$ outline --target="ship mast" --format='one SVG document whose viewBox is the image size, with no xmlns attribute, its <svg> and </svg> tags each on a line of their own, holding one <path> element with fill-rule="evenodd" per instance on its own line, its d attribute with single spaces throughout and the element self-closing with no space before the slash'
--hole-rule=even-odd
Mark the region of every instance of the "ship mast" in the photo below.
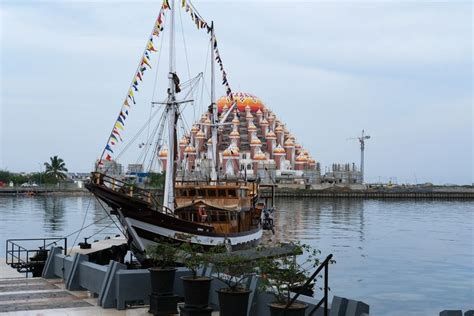
<svg viewBox="0 0 474 316">
<path fill-rule="evenodd" d="M 175 44 L 174 23 L 175 25 L 175 5 L 174 0 L 170 0 L 169 3 L 171 14 L 170 37 L 169 43 L 170 47 L 169 60 L 169 80 L 168 97 L 166 109 L 168 122 L 168 151 L 165 182 L 163 206 L 170 208 L 169 209 L 174 210 L 175 202 L 174 188 L 175 172 L 175 155 L 176 133 L 176 122 L 177 106 L 175 94 L 176 93 L 175 77 Z"/>
<path fill-rule="evenodd" d="M 211 23 L 211 86 L 211 102 L 212 116 L 211 121 L 212 143 L 212 149 L 211 170 L 211 181 L 217 181 L 218 173 L 218 163 L 217 142 L 218 120 L 218 113 L 216 104 L 215 99 L 215 66 L 214 47 L 215 41 L 213 20 Z"/>
</svg>

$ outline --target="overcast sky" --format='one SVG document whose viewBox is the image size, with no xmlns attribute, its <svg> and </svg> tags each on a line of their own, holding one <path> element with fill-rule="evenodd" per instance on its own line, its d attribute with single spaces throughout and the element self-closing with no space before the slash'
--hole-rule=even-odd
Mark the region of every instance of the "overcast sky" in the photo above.
<svg viewBox="0 0 474 316">
<path fill-rule="evenodd" d="M 208 21 L 214 20 L 221 55 L 233 90 L 254 93 L 282 119 L 298 140 L 324 168 L 334 162 L 359 162 L 359 143 L 346 138 L 355 137 L 364 129 L 372 137 L 366 144 L 366 180 L 370 182 L 393 179 L 399 182 L 420 182 L 471 184 L 473 180 L 473 107 L 472 2 L 388 1 L 308 2 L 256 1 L 232 2 L 195 0 L 194 4 Z M 89 172 L 102 149 L 122 103 L 160 6 L 160 1 L 137 2 L 133 1 L 1 1 L 1 129 L 0 168 L 15 171 L 39 171 L 44 161 L 54 154 L 64 158 L 70 171 Z M 182 12 L 187 54 L 192 74 L 202 71 L 207 53 L 205 32 L 194 29 L 188 16 Z M 150 72 L 129 119 L 143 117 L 149 113 L 155 75 Z M 188 77 L 180 20 L 178 18 L 178 72 L 184 79 Z M 157 88 L 164 95 L 167 79 L 158 79 Z"/>
</svg>

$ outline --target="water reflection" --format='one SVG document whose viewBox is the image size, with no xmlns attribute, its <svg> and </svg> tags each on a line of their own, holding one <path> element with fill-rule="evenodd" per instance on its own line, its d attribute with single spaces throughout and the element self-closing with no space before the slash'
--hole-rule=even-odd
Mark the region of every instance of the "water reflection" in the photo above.
<svg viewBox="0 0 474 316">
<path fill-rule="evenodd" d="M 65 201 L 62 197 L 53 196 L 48 198 L 42 197 L 42 205 L 41 209 L 43 210 L 43 216 L 44 226 L 45 232 L 53 234 L 57 232 L 62 231 L 64 225 Z"/>
<path fill-rule="evenodd" d="M 474 272 L 472 268 L 474 260 L 473 228 L 474 224 L 474 206 L 472 202 L 452 201 L 396 201 L 344 199 L 277 199 L 276 206 L 278 211 L 275 215 L 276 231 L 274 236 L 268 236 L 273 241 L 301 240 L 322 251 L 323 257 L 332 252 L 337 263 L 330 268 L 330 281 L 331 293 L 364 301 L 370 305 L 372 315 L 434 315 L 445 309 L 471 309 L 474 295 Z M 0 197 L 0 254 L 4 253 L 5 239 L 12 238 L 60 237 L 79 229 L 84 221 L 85 226 L 92 225 L 77 235 L 72 235 L 68 241 L 70 246 L 76 238 L 81 242 L 83 237 L 93 236 L 93 240 L 115 235 L 119 232 L 109 217 L 97 222 L 107 214 L 92 196 L 42 196 L 38 197 Z"/>
</svg>

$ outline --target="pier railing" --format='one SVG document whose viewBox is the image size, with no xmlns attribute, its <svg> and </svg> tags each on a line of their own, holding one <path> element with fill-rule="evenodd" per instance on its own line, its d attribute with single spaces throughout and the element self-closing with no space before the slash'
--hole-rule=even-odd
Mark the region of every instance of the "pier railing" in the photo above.
<svg viewBox="0 0 474 316">
<path fill-rule="evenodd" d="M 27 278 L 30 271 L 34 277 L 36 273 L 41 273 L 45 262 L 49 252 L 48 246 L 53 244 L 55 245 L 63 243 L 64 252 L 66 252 L 67 246 L 67 238 L 33 238 L 31 239 L 10 239 L 6 240 L 6 251 L 5 256 L 6 260 L 6 264 L 14 268 L 21 273 L 26 273 Z"/>
<path fill-rule="evenodd" d="M 314 280 L 324 268 L 324 286 L 323 290 L 324 294 L 320 301 L 319 301 L 309 313 L 309 316 L 313 315 L 323 303 L 323 308 L 324 316 L 328 316 L 328 301 L 329 281 L 328 276 L 329 278 L 329 265 L 333 256 L 331 253 L 327 257 L 306 282 L 300 289 L 306 289 Z M 286 315 L 286 312 L 302 293 L 298 291 L 295 295 L 287 305 L 284 311 L 284 315 Z"/>
</svg>

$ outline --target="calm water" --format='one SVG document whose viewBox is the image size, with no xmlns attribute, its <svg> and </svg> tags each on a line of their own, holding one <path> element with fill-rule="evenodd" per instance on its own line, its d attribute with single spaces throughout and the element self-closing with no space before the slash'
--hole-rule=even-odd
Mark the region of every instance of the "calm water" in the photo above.
<svg viewBox="0 0 474 316">
<path fill-rule="evenodd" d="M 361 300 L 370 305 L 372 315 L 437 315 L 442 309 L 474 309 L 474 206 L 473 202 L 443 201 L 400 201 L 281 199 L 276 202 L 279 211 L 276 215 L 277 231 L 273 239 L 283 241 L 300 240 L 321 250 L 324 257 L 331 252 L 338 263 L 330 267 L 330 287 L 333 294 Z M 100 205 L 88 196 L 68 197 L 0 197 L 0 250 L 3 257 L 5 239 L 51 236 L 63 236 L 80 228 L 84 218 L 87 225 L 106 216 Z M 92 239 L 99 239 L 119 233 L 109 218 L 84 230 L 79 240 L 98 232 Z M 68 241 L 71 245 L 77 235 L 72 235 Z"/>
</svg>

